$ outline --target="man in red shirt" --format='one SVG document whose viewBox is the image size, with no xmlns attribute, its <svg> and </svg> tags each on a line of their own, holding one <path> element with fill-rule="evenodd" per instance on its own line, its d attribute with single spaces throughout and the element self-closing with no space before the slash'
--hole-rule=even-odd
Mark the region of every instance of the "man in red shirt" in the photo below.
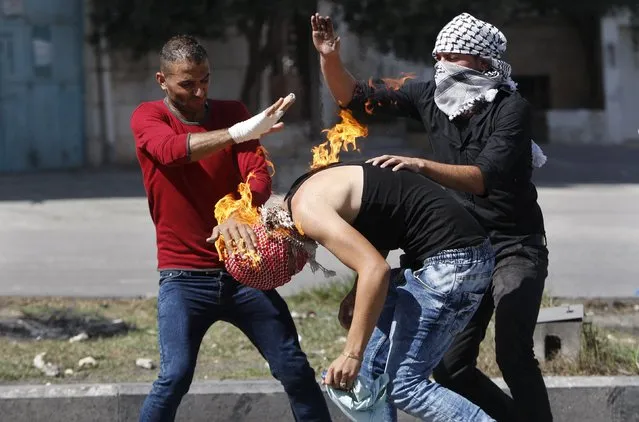
<svg viewBox="0 0 639 422">
<path fill-rule="evenodd" d="M 263 154 L 259 150 L 259 136 L 279 130 L 283 125 L 277 122 L 291 102 L 281 98 L 269 108 L 251 118 L 245 106 L 237 101 L 208 100 L 209 66 L 206 50 L 191 36 L 175 36 L 164 45 L 160 54 L 160 69 L 155 78 L 166 95 L 164 100 L 142 103 L 132 114 L 131 125 L 152 219 L 156 228 L 158 267 L 160 274 L 158 301 L 158 329 L 160 352 L 160 373 L 142 407 L 140 421 L 173 421 L 180 403 L 191 384 L 201 341 L 208 328 L 218 320 L 227 321 L 242 330 L 266 359 L 274 377 L 280 381 L 288 395 L 295 421 L 331 421 L 327 406 L 306 356 L 301 349 L 296 328 L 286 304 L 275 290 L 261 291 L 241 285 L 225 271 L 214 245 L 206 242 L 214 227 L 228 241 L 238 243 L 244 241 L 248 248 L 254 250 L 255 236 L 250 227 L 231 218 L 218 226 L 214 216 L 215 203 L 226 195 L 237 191 L 238 184 L 245 181 L 250 173 L 254 175 L 249 182 L 255 207 L 265 203 L 271 192 L 271 181 Z"/>
</svg>

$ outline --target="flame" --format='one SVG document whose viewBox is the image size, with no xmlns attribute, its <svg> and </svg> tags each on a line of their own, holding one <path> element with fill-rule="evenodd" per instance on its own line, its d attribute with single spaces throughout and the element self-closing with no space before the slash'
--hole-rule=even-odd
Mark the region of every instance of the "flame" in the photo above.
<svg viewBox="0 0 639 422">
<path fill-rule="evenodd" d="M 387 89 L 390 89 L 395 91 L 400 89 L 408 79 L 412 79 L 416 77 L 414 73 L 402 73 L 403 76 L 399 78 L 381 78 L 384 85 Z M 367 114 L 372 115 L 374 110 L 375 105 L 373 104 L 373 100 L 369 98 L 365 101 L 364 108 Z M 378 88 L 373 81 L 372 77 L 368 82 L 369 87 L 374 88 Z M 392 99 L 391 104 L 396 105 L 397 101 Z M 382 103 L 377 100 L 377 105 L 381 107 Z"/>
<path fill-rule="evenodd" d="M 232 193 L 227 195 L 219 200 L 216 204 L 214 210 L 214 215 L 219 225 L 225 222 L 231 215 L 239 222 L 251 225 L 258 224 L 261 220 L 260 215 L 256 207 L 252 206 L 252 194 L 249 182 L 254 175 L 251 171 L 248 176 L 246 182 L 238 184 L 239 199 Z M 231 254 L 239 253 L 247 257 L 254 266 L 260 259 L 258 254 L 247 249 L 243 239 L 239 245 L 232 245 Z M 228 259 L 228 250 L 224 238 L 221 234 L 216 241 L 215 246 L 221 261 Z"/>
<path fill-rule="evenodd" d="M 405 76 L 396 79 L 390 78 L 382 78 L 382 80 L 386 86 L 387 87 L 393 90 L 397 90 L 401 88 L 408 79 L 414 79 L 416 75 L 413 73 L 400 73 Z"/>
<path fill-rule="evenodd" d="M 339 154 L 340 150 L 349 151 L 348 147 L 352 146 L 353 151 L 357 149 L 356 138 L 367 136 L 368 132 L 367 127 L 362 125 L 353 117 L 351 112 L 346 109 L 342 109 L 339 114 L 342 120 L 332 128 L 321 131 L 327 133 L 327 141 L 317 146 L 312 148 L 313 162 L 312 160 L 311 169 L 316 169 L 339 161 Z"/>
<path fill-rule="evenodd" d="M 270 159 L 270 158 L 269 154 L 265 147 L 260 145 L 257 149 L 256 151 L 257 155 L 264 157 L 266 164 L 270 171 L 269 172 L 269 173 L 272 178 L 275 174 L 275 168 L 273 163 Z"/>
<path fill-rule="evenodd" d="M 368 99 L 367 99 L 364 105 L 364 108 L 367 114 L 371 115 L 373 114 L 373 110 L 374 108 L 372 104 L 372 100 L 370 98 Z"/>
</svg>

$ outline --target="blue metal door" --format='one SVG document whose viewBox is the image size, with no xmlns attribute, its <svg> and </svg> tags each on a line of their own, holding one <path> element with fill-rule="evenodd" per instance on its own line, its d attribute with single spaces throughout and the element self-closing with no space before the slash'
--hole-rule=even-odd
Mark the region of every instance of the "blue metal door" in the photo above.
<svg viewBox="0 0 639 422">
<path fill-rule="evenodd" d="M 0 171 L 9 172 L 77 167 L 84 163 L 83 64 L 82 58 L 83 38 L 82 0 L 5 0 L 0 3 Z"/>
</svg>

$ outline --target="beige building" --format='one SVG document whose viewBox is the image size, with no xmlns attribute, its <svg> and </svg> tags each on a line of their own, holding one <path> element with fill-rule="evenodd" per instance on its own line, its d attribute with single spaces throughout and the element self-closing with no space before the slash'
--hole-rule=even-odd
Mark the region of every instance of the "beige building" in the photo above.
<svg viewBox="0 0 639 422">
<path fill-rule="evenodd" d="M 593 59 L 575 31 L 558 21 L 531 20 L 502 28 L 509 40 L 508 60 L 513 64 L 514 78 L 539 111 L 536 125 L 541 142 L 618 144 L 629 141 L 639 141 L 636 111 L 639 107 L 639 55 L 631 22 L 627 14 L 603 18 L 600 27 L 600 39 Z M 84 53 L 86 121 L 86 151 L 89 165 L 100 165 L 103 161 L 105 151 L 112 151 L 112 162 L 124 164 L 135 162 L 135 150 L 129 127 L 129 117 L 139 102 L 162 98 L 162 93 L 153 78 L 158 66 L 156 54 L 135 61 L 120 54 L 96 56 L 93 48 L 86 43 Z M 391 54 L 381 55 L 352 34 L 343 34 L 343 58 L 356 77 L 366 78 L 370 76 L 397 77 L 403 72 L 412 72 L 424 77 L 430 77 L 433 63 L 416 63 L 399 60 Z M 210 95 L 217 98 L 238 98 L 248 60 L 245 40 L 239 37 L 231 37 L 228 42 L 205 42 L 212 64 L 212 73 Z M 324 128 L 334 121 L 335 106 L 325 86 L 321 88 L 321 111 Z M 302 123 L 292 127 L 270 143 L 281 146 L 299 137 L 313 137 Z M 269 93 L 267 87 L 262 94 L 262 106 L 269 104 Z M 268 87 L 269 76 L 265 73 L 263 86 Z M 308 149 L 308 141 L 301 146 Z"/>
</svg>

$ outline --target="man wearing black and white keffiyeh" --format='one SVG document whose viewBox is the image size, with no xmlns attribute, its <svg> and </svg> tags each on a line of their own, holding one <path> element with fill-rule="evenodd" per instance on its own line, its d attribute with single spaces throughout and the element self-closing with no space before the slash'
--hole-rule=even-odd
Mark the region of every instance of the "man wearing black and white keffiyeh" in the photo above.
<svg viewBox="0 0 639 422">
<path fill-rule="evenodd" d="M 457 337 L 433 375 L 439 384 L 458 393 L 478 405 L 497 421 L 534 422 L 553 421 L 545 384 L 533 351 L 533 336 L 548 270 L 548 252 L 542 211 L 537 202 L 537 191 L 531 179 L 533 170 L 544 164 L 547 158 L 532 140 L 532 112 L 530 104 L 520 95 L 511 77 L 511 67 L 503 58 L 507 45 L 506 36 L 494 26 L 463 12 L 445 25 L 438 35 L 432 54 L 436 60 L 433 78 L 428 80 L 411 79 L 398 88 L 386 84 L 384 80 L 358 81 L 345 68 L 339 55 L 340 39 L 334 32 L 330 18 L 316 14 L 311 17 L 313 43 L 320 55 L 320 65 L 325 80 L 337 104 L 366 116 L 365 111 L 381 114 L 409 117 L 422 122 L 433 151 L 431 158 L 384 155 L 367 160 L 373 165 L 421 173 L 448 189 L 482 225 L 489 235 L 496 255 L 491 287 L 470 323 Z M 476 368 L 477 354 L 494 311 L 495 317 L 495 342 L 497 362 L 513 397 L 507 395 Z M 373 363 L 362 367 L 361 375 L 371 378 L 383 372 L 384 362 L 378 353 L 384 340 L 385 327 L 378 326 L 370 340 L 365 361 Z M 416 267 L 410 256 L 402 256 L 402 268 Z M 396 420 L 396 410 L 388 405 L 386 421 Z"/>
</svg>

